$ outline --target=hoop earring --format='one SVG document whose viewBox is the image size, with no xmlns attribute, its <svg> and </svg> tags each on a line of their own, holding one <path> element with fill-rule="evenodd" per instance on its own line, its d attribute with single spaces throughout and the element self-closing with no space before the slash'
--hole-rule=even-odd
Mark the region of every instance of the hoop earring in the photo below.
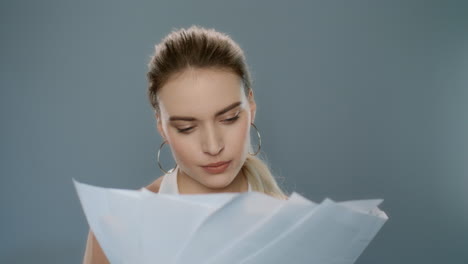
<svg viewBox="0 0 468 264">
<path fill-rule="evenodd" d="M 160 161 L 160 154 L 161 150 L 164 145 L 165 143 L 166 145 L 166 141 L 164 141 L 160 146 L 157 153 L 157 162 L 160 169 L 163 173 L 168 174 L 174 171 L 174 170 L 177 166 L 177 162 L 176 164 L 173 169 L 172 169 L 168 171 L 167 171 L 163 169 L 161 164 Z"/>
<path fill-rule="evenodd" d="M 251 126 L 255 128 L 257 134 L 258 140 L 258 148 L 256 152 L 252 154 L 253 153 L 247 153 L 253 156 L 255 156 L 260 152 L 261 148 L 261 144 L 262 144 L 261 140 L 261 136 L 259 131 L 257 127 L 256 127 L 254 123 L 251 123 Z"/>
</svg>

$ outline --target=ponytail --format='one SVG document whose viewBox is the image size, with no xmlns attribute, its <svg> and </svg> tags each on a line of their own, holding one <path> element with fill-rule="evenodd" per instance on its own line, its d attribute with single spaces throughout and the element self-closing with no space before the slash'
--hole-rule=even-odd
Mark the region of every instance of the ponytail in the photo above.
<svg viewBox="0 0 468 264">
<path fill-rule="evenodd" d="M 241 170 L 246 177 L 253 191 L 263 192 L 264 193 L 279 199 L 287 199 L 287 196 L 281 189 L 278 185 L 276 180 L 272 174 L 269 168 L 265 162 L 256 156 L 248 155 L 248 156 Z"/>
</svg>

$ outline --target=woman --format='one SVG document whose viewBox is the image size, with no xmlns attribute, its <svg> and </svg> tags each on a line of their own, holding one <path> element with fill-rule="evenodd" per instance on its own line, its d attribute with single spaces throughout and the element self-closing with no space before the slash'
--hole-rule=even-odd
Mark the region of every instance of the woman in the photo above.
<svg viewBox="0 0 468 264">
<path fill-rule="evenodd" d="M 165 174 L 146 187 L 150 191 L 164 193 L 197 194 L 220 192 L 244 192 L 250 190 L 261 192 L 285 200 L 286 196 L 278 186 L 266 164 L 256 156 L 260 149 L 260 145 L 253 151 L 250 142 L 250 130 L 251 126 L 260 135 L 254 124 L 256 108 L 250 77 L 242 50 L 229 36 L 210 29 L 194 26 L 172 32 L 156 46 L 155 53 L 149 64 L 148 80 L 149 84 L 148 94 L 157 120 L 157 128 L 164 141 L 160 148 L 167 144 L 170 148 L 177 165 L 172 171 L 166 172 L 158 161 L 159 166 Z M 86 248 L 84 263 L 109 263 L 93 234 L 90 230 Z"/>
</svg>

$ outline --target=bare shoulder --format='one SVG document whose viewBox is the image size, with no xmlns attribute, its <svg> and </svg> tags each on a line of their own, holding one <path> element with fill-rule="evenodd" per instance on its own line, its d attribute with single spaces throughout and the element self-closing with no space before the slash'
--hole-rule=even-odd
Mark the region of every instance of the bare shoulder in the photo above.
<svg viewBox="0 0 468 264">
<path fill-rule="evenodd" d="M 95 236 L 91 230 L 89 230 L 88 237 L 86 245 L 85 254 L 83 260 L 83 264 L 109 264 L 109 261 L 105 255 Z"/>
<path fill-rule="evenodd" d="M 158 178 L 150 184 L 145 187 L 147 189 L 150 191 L 155 192 L 153 193 L 158 193 L 159 191 L 160 186 L 162 181 L 164 177 L 165 176 L 161 176 Z"/>
</svg>

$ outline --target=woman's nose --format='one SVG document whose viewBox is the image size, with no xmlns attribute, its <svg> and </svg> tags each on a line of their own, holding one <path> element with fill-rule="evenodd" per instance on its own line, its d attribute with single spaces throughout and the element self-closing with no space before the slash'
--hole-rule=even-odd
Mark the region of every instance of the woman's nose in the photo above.
<svg viewBox="0 0 468 264">
<path fill-rule="evenodd" d="M 202 149 L 204 153 L 214 156 L 219 154 L 224 148 L 222 137 L 215 127 L 207 127 L 204 133 L 202 145 Z"/>
</svg>

